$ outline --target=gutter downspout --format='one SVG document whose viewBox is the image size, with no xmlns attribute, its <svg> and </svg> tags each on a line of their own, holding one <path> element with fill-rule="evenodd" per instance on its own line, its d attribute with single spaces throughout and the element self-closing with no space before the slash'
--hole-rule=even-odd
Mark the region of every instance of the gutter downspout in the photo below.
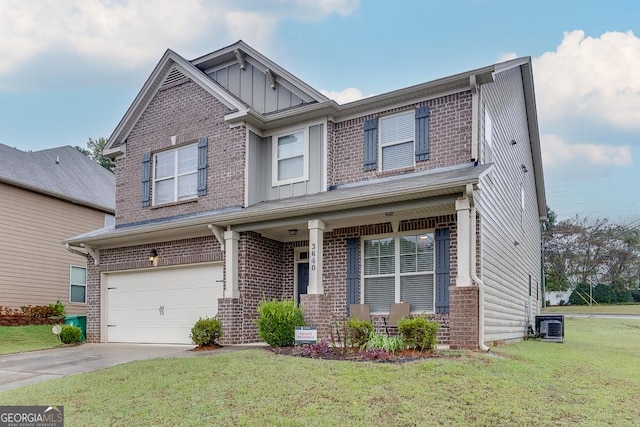
<svg viewBox="0 0 640 427">
<path fill-rule="evenodd" d="M 487 347 L 484 343 L 484 285 L 482 281 L 476 274 L 476 226 L 477 222 L 476 217 L 476 209 L 475 202 L 473 198 L 473 185 L 468 183 L 466 189 L 467 197 L 469 198 L 471 207 L 470 212 L 470 256 L 470 268 L 471 278 L 478 287 L 479 291 L 478 298 L 478 316 L 479 320 L 478 327 L 478 347 L 483 351 L 490 351 L 490 347 Z"/>
</svg>

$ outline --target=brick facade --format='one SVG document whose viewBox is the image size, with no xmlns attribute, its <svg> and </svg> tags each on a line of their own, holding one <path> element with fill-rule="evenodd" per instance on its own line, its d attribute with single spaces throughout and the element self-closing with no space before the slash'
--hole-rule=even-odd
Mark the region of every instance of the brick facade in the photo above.
<svg viewBox="0 0 640 427">
<path fill-rule="evenodd" d="M 126 156 L 116 161 L 116 225 L 121 225 L 183 215 L 229 207 L 244 206 L 245 130 L 243 126 L 232 128 L 224 121 L 224 115 L 230 112 L 228 108 L 196 83 L 187 80 L 182 83 L 158 92 L 132 130 L 127 140 L 127 151 Z M 186 201 L 157 206 L 142 207 L 141 196 L 142 158 L 145 153 L 152 153 L 197 142 L 198 138 L 208 136 L 209 143 L 208 150 L 207 195 Z M 176 136 L 176 146 L 172 145 L 171 136 Z M 150 191 L 153 198 L 153 184 Z"/>
<path fill-rule="evenodd" d="M 450 349 L 478 349 L 479 335 L 478 313 L 479 291 L 478 286 L 472 286 L 460 287 L 452 286 L 450 289 L 450 302 L 451 306 L 450 313 Z"/>
</svg>

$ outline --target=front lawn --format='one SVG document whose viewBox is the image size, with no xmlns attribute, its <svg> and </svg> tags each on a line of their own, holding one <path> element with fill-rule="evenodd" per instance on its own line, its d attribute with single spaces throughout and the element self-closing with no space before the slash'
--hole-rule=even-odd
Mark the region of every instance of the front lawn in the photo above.
<svg viewBox="0 0 640 427">
<path fill-rule="evenodd" d="M 265 350 L 251 350 L 200 357 L 141 361 L 96 372 L 64 378 L 0 393 L 2 405 L 64 405 L 67 424 L 77 426 L 126 425 L 228 425 L 334 426 L 461 425 L 549 425 L 636 426 L 640 413 L 637 397 L 640 393 L 640 320 L 578 318 L 566 319 L 565 344 L 528 341 L 492 349 L 489 354 L 451 353 L 444 357 L 401 364 L 319 360 L 277 355 Z"/>
<path fill-rule="evenodd" d="M 543 314 L 553 313 L 576 314 L 603 314 L 626 315 L 640 315 L 640 304 L 630 304 L 626 305 L 597 305 L 589 306 L 583 305 L 557 306 L 547 307 L 542 309 Z"/>
<path fill-rule="evenodd" d="M 0 326 L 0 354 L 6 354 L 37 350 L 48 349 L 60 345 L 58 338 L 52 332 L 52 325 L 32 325 L 28 326 Z"/>
</svg>

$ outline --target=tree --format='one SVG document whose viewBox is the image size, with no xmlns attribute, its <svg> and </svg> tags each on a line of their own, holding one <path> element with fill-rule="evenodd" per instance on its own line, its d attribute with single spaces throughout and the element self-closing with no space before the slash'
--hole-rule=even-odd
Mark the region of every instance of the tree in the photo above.
<svg viewBox="0 0 640 427">
<path fill-rule="evenodd" d="M 112 172 L 116 171 L 115 170 L 115 164 L 112 160 L 107 157 L 103 156 L 102 152 L 107 142 L 105 138 L 101 137 L 96 140 L 90 138 L 86 144 L 86 148 L 76 146 L 74 147 L 90 158 L 98 163 L 103 167 Z"/>
</svg>

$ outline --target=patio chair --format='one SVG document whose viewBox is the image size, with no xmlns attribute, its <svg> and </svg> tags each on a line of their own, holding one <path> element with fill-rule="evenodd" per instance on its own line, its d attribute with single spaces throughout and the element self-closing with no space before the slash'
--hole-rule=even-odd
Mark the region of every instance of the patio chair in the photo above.
<svg viewBox="0 0 640 427">
<path fill-rule="evenodd" d="M 370 308 L 369 304 L 350 304 L 349 317 L 354 317 L 360 320 L 365 321 L 371 321 Z"/>
<path fill-rule="evenodd" d="M 391 306 L 389 316 L 383 317 L 386 334 L 389 335 L 389 329 L 397 329 L 398 321 L 405 317 L 408 317 L 410 313 L 410 303 L 393 303 Z"/>
</svg>

